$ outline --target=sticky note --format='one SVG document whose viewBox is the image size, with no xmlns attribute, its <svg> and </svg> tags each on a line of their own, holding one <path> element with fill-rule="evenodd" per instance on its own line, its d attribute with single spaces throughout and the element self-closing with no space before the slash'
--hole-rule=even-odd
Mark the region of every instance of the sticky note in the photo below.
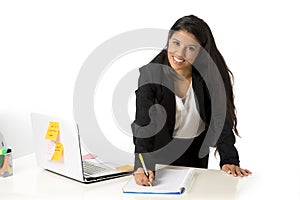
<svg viewBox="0 0 300 200">
<path fill-rule="evenodd" d="M 3 148 L 1 149 L 0 150 L 0 156 L 2 154 L 6 154 L 7 152 L 7 148 Z"/>
<path fill-rule="evenodd" d="M 56 145 L 54 141 L 49 140 L 47 141 L 46 152 L 46 159 L 48 160 L 52 160 L 52 158 L 54 154 L 56 147 Z"/>
<path fill-rule="evenodd" d="M 55 150 L 53 155 L 52 160 L 56 161 L 60 161 L 63 154 L 63 144 L 59 142 L 55 142 Z"/>
<path fill-rule="evenodd" d="M 88 153 L 90 154 L 87 154 L 82 156 L 82 160 L 94 159 L 98 156 Z"/>
<path fill-rule="evenodd" d="M 59 127 L 59 123 L 57 122 L 49 122 L 49 125 L 47 131 L 46 136 L 45 138 L 49 140 L 56 140 L 60 130 Z"/>
<path fill-rule="evenodd" d="M 120 166 L 116 168 L 117 170 L 122 172 L 131 171 L 135 168 L 134 167 L 130 165 L 123 165 L 121 166 Z"/>
</svg>

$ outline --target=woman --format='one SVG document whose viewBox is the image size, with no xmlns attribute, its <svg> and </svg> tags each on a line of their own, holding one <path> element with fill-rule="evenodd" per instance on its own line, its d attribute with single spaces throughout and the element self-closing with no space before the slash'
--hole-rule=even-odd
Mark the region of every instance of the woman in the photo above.
<svg viewBox="0 0 300 200">
<path fill-rule="evenodd" d="M 135 151 L 135 170 L 134 174 L 136 183 L 140 185 L 150 185 L 154 177 L 155 164 L 160 163 L 181 166 L 207 168 L 208 160 L 209 146 L 216 146 L 221 158 L 220 166 L 223 171 L 234 176 L 247 176 L 252 172 L 239 167 L 239 158 L 237 150 L 234 146 L 235 140 L 234 133 L 238 135 L 232 86 L 232 74 L 217 48 L 212 34 L 209 27 L 205 22 L 193 15 L 183 17 L 176 21 L 169 32 L 167 45 L 150 63 L 140 69 L 139 86 L 136 92 L 136 114 L 132 129 L 134 137 Z M 213 104 L 219 106 L 221 111 L 224 104 L 224 111 L 223 120 L 217 122 L 217 117 L 214 117 Z M 147 177 L 144 173 L 138 153 L 142 153 L 149 172 Z M 218 73 L 223 86 L 224 96 L 222 101 L 222 92 L 216 92 Z M 219 127 L 215 124 L 219 124 L 221 128 L 210 128 L 210 126 Z M 221 99 L 221 103 L 215 103 L 216 99 Z M 217 71 L 211 73 L 214 65 Z"/>
</svg>

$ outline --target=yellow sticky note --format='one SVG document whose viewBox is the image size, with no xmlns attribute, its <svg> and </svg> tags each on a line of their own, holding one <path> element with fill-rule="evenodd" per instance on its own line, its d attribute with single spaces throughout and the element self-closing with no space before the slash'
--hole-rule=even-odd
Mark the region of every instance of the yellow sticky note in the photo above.
<svg viewBox="0 0 300 200">
<path fill-rule="evenodd" d="M 52 160 L 56 161 L 60 161 L 63 154 L 63 148 L 64 150 L 63 145 L 63 144 L 59 142 L 55 142 L 56 147 L 55 148 L 54 154 L 53 155 Z"/>
<path fill-rule="evenodd" d="M 131 171 L 135 168 L 134 167 L 130 165 L 122 165 L 124 166 L 120 166 L 116 168 L 117 170 L 122 172 Z"/>
<path fill-rule="evenodd" d="M 56 140 L 60 130 L 59 127 L 59 123 L 57 122 L 49 122 L 49 125 L 47 131 L 46 136 L 45 138 L 49 140 Z"/>
</svg>

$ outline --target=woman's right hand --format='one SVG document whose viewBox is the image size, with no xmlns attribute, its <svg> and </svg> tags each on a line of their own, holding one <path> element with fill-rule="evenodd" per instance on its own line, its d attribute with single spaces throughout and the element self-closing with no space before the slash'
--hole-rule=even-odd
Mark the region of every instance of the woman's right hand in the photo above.
<svg viewBox="0 0 300 200">
<path fill-rule="evenodd" d="M 144 168 L 138 168 L 134 173 L 134 175 L 135 181 L 137 185 L 148 186 L 151 184 L 154 179 L 155 176 L 154 175 L 153 171 L 149 170 L 148 171 L 149 177 L 147 177 L 143 169 Z"/>
</svg>

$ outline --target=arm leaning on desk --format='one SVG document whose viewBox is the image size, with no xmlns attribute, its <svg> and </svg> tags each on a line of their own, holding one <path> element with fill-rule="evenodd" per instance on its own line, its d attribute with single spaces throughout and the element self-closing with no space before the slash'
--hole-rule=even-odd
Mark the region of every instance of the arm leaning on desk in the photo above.
<svg viewBox="0 0 300 200">
<path fill-rule="evenodd" d="M 208 199 L 218 199 L 222 196 L 222 199 L 234 199 L 236 194 L 236 186 L 240 178 L 230 176 L 220 170 L 198 169 L 194 179 L 189 189 L 182 195 L 171 196 L 169 195 L 137 195 L 123 194 L 122 189 L 124 185 L 133 177 L 129 176 L 90 184 L 84 184 L 53 173 L 42 169 L 37 166 L 35 158 L 35 154 L 31 154 L 13 160 L 13 165 L 14 175 L 10 177 L 0 178 L 0 194 L 1 200 L 24 199 L 70 199 L 74 200 L 81 199 L 92 199 L 96 197 L 103 199 L 132 199 L 136 200 L 139 199 L 143 200 L 148 199 L 190 199 L 188 200 L 201 198 Z"/>
</svg>

